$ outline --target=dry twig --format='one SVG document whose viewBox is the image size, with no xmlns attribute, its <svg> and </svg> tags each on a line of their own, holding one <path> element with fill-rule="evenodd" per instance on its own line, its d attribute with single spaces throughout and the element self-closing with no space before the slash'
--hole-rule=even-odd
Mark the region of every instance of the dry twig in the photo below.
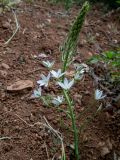
<svg viewBox="0 0 120 160">
<path fill-rule="evenodd" d="M 17 17 L 15 11 L 12 11 L 14 15 L 16 25 L 16 29 L 13 33 L 11 37 L 3 44 L 8 45 L 13 38 L 16 34 L 18 31 L 20 27 L 19 23 L 18 22 Z"/>
</svg>

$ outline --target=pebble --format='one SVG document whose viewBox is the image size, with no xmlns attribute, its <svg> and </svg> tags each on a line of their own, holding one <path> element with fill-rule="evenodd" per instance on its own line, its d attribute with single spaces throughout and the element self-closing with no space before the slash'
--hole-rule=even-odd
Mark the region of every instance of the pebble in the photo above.
<svg viewBox="0 0 120 160">
<path fill-rule="evenodd" d="M 7 72 L 3 70 L 0 70 L 0 75 L 2 78 L 6 78 L 7 76 Z"/>
<path fill-rule="evenodd" d="M 103 157 L 110 153 L 112 149 L 112 144 L 108 138 L 106 142 L 99 142 L 98 147 L 100 151 L 101 156 Z"/>
<path fill-rule="evenodd" d="M 18 92 L 23 90 L 26 89 L 32 89 L 34 86 L 33 82 L 30 80 L 20 80 L 16 82 L 13 82 L 11 85 L 7 86 L 7 91 L 14 92 L 18 91 Z"/>
<path fill-rule="evenodd" d="M 9 69 L 10 69 L 9 65 L 5 63 L 3 63 L 2 62 L 1 67 L 8 70 Z"/>
<path fill-rule="evenodd" d="M 4 22 L 2 25 L 3 28 L 6 29 L 10 28 L 10 23 L 8 22 Z"/>
</svg>

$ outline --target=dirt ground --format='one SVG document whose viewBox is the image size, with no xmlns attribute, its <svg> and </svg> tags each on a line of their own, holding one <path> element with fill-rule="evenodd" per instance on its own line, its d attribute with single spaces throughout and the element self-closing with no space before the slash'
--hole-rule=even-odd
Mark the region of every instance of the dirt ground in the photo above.
<svg viewBox="0 0 120 160">
<path fill-rule="evenodd" d="M 16 9 L 16 13 L 20 27 L 18 32 L 8 45 L 3 45 L 11 36 L 15 28 L 15 20 L 12 12 L 10 11 L 0 14 L 0 160 L 41 160 L 60 159 L 61 151 L 61 144 L 57 137 L 48 129 L 47 129 L 42 125 L 45 123 L 44 116 L 51 126 L 62 134 L 64 138 L 64 144 L 67 155 L 67 160 L 73 160 L 72 154 L 73 134 L 70 128 L 71 124 L 70 120 L 66 116 L 64 112 L 60 112 L 56 108 L 43 105 L 41 101 L 37 99 L 33 100 L 29 99 L 34 89 L 15 93 L 7 92 L 6 87 L 18 80 L 30 80 L 34 82 L 34 87 L 35 89 L 37 79 L 38 81 L 41 73 L 47 73 L 47 70 L 41 64 L 41 60 L 55 60 L 56 63 L 55 68 L 59 68 L 60 64 L 60 58 L 61 54 L 58 47 L 63 43 L 65 38 L 74 19 L 77 15 L 81 6 L 74 6 L 68 14 L 64 9 L 63 6 L 49 3 L 41 0 L 36 0 L 33 4 L 21 3 Z M 106 15 L 105 8 L 101 5 L 94 5 L 91 9 L 86 18 L 85 23 L 80 36 L 80 40 L 78 44 L 78 51 L 75 62 L 83 62 L 91 56 L 91 55 L 100 53 L 107 50 L 113 50 L 120 46 L 120 30 L 119 17 L 120 13 L 112 12 Z M 91 120 L 89 124 L 85 128 L 79 135 L 80 140 L 79 144 L 81 160 L 119 160 L 115 157 L 120 157 L 120 112 L 113 116 L 105 112 L 101 112 Z M 71 93 L 75 102 L 75 110 L 77 117 L 77 125 L 79 130 L 84 121 L 92 116 L 98 105 L 93 99 L 94 93 L 94 84 L 92 78 L 87 75 L 84 80 L 75 85 Z M 52 87 L 43 92 L 55 93 L 55 89 Z M 47 58 L 40 57 L 38 56 L 42 53 L 46 54 Z M 85 108 L 90 108 L 82 116 L 81 113 L 87 109 Z M 64 104 L 61 108 L 67 108 Z M 7 64 L 7 68 L 4 64 L 2 63 Z"/>
</svg>

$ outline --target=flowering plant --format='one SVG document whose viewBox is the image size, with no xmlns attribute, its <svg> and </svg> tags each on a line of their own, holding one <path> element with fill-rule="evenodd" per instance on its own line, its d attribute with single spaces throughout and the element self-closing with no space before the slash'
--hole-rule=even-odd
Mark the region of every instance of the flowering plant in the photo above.
<svg viewBox="0 0 120 160">
<path fill-rule="evenodd" d="M 62 77 L 65 73 L 66 72 L 62 73 L 61 69 L 57 69 L 59 70 L 57 71 L 52 70 L 51 73 L 54 78 L 58 79 Z"/>
<path fill-rule="evenodd" d="M 62 69 L 58 69 L 58 71 L 51 70 L 51 69 L 53 67 L 54 63 L 55 62 L 43 61 L 42 64 L 52 71 L 49 72 L 47 76 L 43 75 L 42 73 L 41 78 L 41 79 L 37 81 L 37 82 L 41 88 L 43 86 L 48 87 L 49 85 L 47 84 L 50 84 L 50 80 L 52 80 L 52 78 L 55 78 L 56 82 L 55 84 L 60 86 L 62 90 L 64 95 L 55 97 L 53 98 L 52 99 L 51 103 L 57 106 L 61 105 L 65 100 L 67 104 L 69 111 L 67 113 L 69 112 L 69 117 L 71 118 L 72 126 L 74 137 L 74 142 L 75 156 L 76 160 L 79 160 L 79 156 L 78 139 L 78 131 L 76 125 L 74 109 L 73 104 L 71 98 L 69 94 L 71 88 L 75 82 L 75 81 L 79 79 L 80 80 L 83 75 L 85 71 L 85 69 L 83 68 L 78 68 L 75 70 L 75 74 L 73 79 L 72 80 L 68 80 L 65 74 L 67 69 L 69 66 L 73 61 L 73 57 L 76 52 L 76 48 L 79 35 L 80 32 L 84 21 L 85 16 L 89 9 L 89 5 L 86 1 L 81 10 L 81 11 L 78 16 L 73 25 L 63 46 L 62 48 L 61 46 L 62 56 L 62 60 L 63 62 L 62 67 L 63 65 Z M 65 153 L 62 153 L 62 160 L 66 160 Z M 36 96 L 38 96 L 35 91 Z M 39 94 L 40 96 L 42 95 L 40 94 Z"/>
<path fill-rule="evenodd" d="M 38 86 L 43 86 L 47 87 L 49 83 L 50 78 L 50 74 L 49 72 L 48 76 L 46 76 L 42 74 L 41 77 L 42 79 L 37 81 L 37 83 L 40 85 Z"/>
</svg>

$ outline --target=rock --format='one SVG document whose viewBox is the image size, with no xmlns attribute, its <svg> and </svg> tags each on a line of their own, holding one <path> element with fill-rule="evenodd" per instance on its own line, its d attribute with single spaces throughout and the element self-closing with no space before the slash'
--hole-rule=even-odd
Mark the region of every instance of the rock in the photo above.
<svg viewBox="0 0 120 160">
<path fill-rule="evenodd" d="M 10 23 L 8 22 L 3 22 L 2 26 L 4 30 L 5 29 L 11 28 L 10 27 Z"/>
<path fill-rule="evenodd" d="M 113 40 L 113 41 L 116 45 L 118 42 L 117 40 Z"/>
<path fill-rule="evenodd" d="M 8 65 L 4 63 L 1 64 L 2 68 L 7 69 L 11 68 L 8 66 L 10 65 Z"/>
<path fill-rule="evenodd" d="M 109 149 L 112 150 L 113 146 L 109 138 L 106 140 L 106 143 Z"/>
<path fill-rule="evenodd" d="M 7 91 L 12 92 L 21 91 L 25 89 L 32 89 L 34 85 L 32 81 L 30 80 L 20 80 L 16 82 L 15 82 L 9 86 L 7 86 Z"/>
<path fill-rule="evenodd" d="M 3 70 L 0 70 L 0 75 L 2 78 L 6 78 L 7 76 L 7 72 Z"/>
<path fill-rule="evenodd" d="M 49 25 L 51 23 L 51 19 L 46 19 Z"/>
<path fill-rule="evenodd" d="M 110 151 L 106 146 L 105 146 L 101 148 L 101 156 L 103 157 L 111 152 Z"/>
<path fill-rule="evenodd" d="M 100 142 L 98 145 L 99 150 L 101 154 L 101 157 L 103 157 L 111 152 L 112 148 L 112 144 L 108 138 L 106 141 L 107 142 Z"/>
<path fill-rule="evenodd" d="M 99 142 L 98 147 L 102 157 L 104 157 L 107 153 L 108 155 L 109 151 L 108 146 L 107 148 L 105 142 Z"/>
<path fill-rule="evenodd" d="M 77 104 L 78 102 L 80 106 L 81 105 L 81 101 L 83 96 L 81 94 L 77 94 L 77 92 L 74 96 L 74 99 Z"/>
</svg>

